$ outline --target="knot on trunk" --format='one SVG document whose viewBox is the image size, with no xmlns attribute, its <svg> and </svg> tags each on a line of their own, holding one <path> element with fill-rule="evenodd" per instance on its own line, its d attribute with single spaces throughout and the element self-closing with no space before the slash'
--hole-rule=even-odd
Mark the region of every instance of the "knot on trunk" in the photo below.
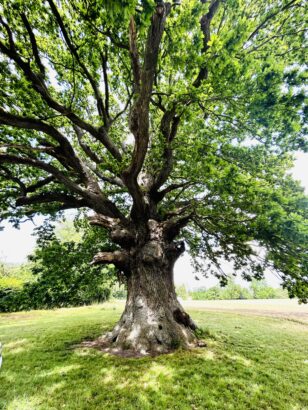
<svg viewBox="0 0 308 410">
<path fill-rule="evenodd" d="M 157 221 L 153 220 L 154 219 L 150 219 L 148 220 L 149 234 L 150 238 L 152 241 L 155 240 L 161 240 L 163 237 L 163 225 Z"/>
<path fill-rule="evenodd" d="M 161 261 L 163 259 L 164 253 L 163 246 L 162 248 L 161 244 L 156 241 L 150 241 L 143 247 L 142 252 L 142 260 L 146 263 L 152 263 L 157 261 L 157 260 Z"/>
</svg>

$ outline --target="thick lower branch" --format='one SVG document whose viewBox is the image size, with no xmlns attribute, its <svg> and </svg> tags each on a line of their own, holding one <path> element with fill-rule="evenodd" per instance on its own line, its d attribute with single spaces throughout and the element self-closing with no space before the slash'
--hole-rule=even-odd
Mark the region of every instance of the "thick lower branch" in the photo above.
<svg viewBox="0 0 308 410">
<path fill-rule="evenodd" d="M 25 196 L 17 198 L 16 202 L 16 206 L 21 206 L 37 204 L 57 202 L 71 208 L 77 208 L 86 207 L 87 203 L 84 199 L 76 198 L 72 196 L 66 194 L 54 192 L 48 192 L 35 195 L 29 197 Z"/>
<path fill-rule="evenodd" d="M 112 264 L 116 266 L 118 268 L 124 271 L 126 271 L 129 267 L 129 256 L 127 252 L 123 251 L 115 251 L 113 252 L 100 252 L 94 256 L 93 260 L 92 260 L 91 264 Z"/>
<path fill-rule="evenodd" d="M 94 215 L 89 217 L 88 219 L 91 225 L 95 225 L 100 226 L 107 228 L 112 228 L 119 224 L 120 223 L 120 219 L 110 217 L 100 214 L 96 214 Z"/>
</svg>

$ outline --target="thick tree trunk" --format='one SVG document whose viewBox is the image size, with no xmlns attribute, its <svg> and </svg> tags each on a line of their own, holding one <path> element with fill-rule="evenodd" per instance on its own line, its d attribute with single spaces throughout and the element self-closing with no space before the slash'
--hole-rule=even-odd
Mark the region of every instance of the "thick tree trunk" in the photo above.
<svg viewBox="0 0 308 410">
<path fill-rule="evenodd" d="M 165 254 L 158 255 L 156 244 L 150 242 L 142 251 L 133 263 L 127 281 L 128 294 L 125 309 L 120 320 L 112 331 L 104 336 L 104 341 L 112 349 L 124 350 L 143 355 L 165 353 L 180 347 L 187 348 L 195 345 L 196 339 L 194 332 L 196 326 L 190 317 L 183 309 L 176 297 L 173 279 L 173 270 L 174 260 Z"/>
</svg>

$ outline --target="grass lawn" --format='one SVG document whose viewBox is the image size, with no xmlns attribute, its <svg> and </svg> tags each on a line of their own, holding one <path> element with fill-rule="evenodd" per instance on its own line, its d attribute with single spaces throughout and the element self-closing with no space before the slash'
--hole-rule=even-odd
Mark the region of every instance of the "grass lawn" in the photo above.
<svg viewBox="0 0 308 410">
<path fill-rule="evenodd" d="M 110 356 L 93 349 L 73 347 L 82 340 L 94 338 L 111 327 L 120 315 L 123 305 L 115 303 L 87 307 L 0 315 L 0 339 L 4 345 L 3 356 L 3 365 L 0 371 L 0 408 L 8 410 L 111 409 L 153 409 L 157 410 L 172 409 L 235 409 L 256 409 L 299 410 L 308 409 L 308 325 L 299 320 L 276 317 L 251 315 L 247 312 L 232 312 L 196 307 L 188 309 L 198 324 L 207 331 L 207 347 L 190 352 L 180 351 L 176 353 L 153 358 L 131 359 Z"/>
</svg>

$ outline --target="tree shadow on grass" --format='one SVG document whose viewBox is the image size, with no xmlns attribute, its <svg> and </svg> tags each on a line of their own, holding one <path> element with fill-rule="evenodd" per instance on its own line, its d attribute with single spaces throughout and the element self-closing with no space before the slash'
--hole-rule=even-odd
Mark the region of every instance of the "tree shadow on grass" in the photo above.
<svg viewBox="0 0 308 410">
<path fill-rule="evenodd" d="M 7 409 L 19 409 L 26 405 L 25 409 L 56 409 L 64 407 L 68 409 L 180 409 L 221 409 L 225 408 L 244 409 L 256 409 L 256 403 L 262 403 L 266 383 L 274 384 L 274 380 L 267 379 L 262 383 L 255 381 L 255 365 L 242 356 L 231 356 L 220 351 L 217 345 L 209 343 L 209 347 L 189 352 L 178 352 L 153 358 L 147 357 L 140 359 L 127 359 L 111 356 L 92 349 L 79 348 L 73 351 L 66 349 L 61 350 L 59 344 L 57 349 L 39 349 L 33 358 L 33 348 L 26 353 L 16 353 L 17 356 L 23 355 L 23 364 L 9 375 L 20 385 L 15 389 L 15 396 L 7 401 Z M 18 380 L 20 372 L 24 373 L 22 381 Z"/>
<path fill-rule="evenodd" d="M 61 327 L 57 330 L 45 328 L 33 336 L 29 333 L 7 344 L 4 353 L 4 364 L 0 377 L 2 408 L 7 410 L 56 409 L 166 409 L 259 409 L 287 409 L 304 408 L 304 401 L 292 399 L 291 379 L 281 379 L 283 369 L 273 369 L 272 351 L 265 351 L 261 360 L 259 346 L 251 347 L 249 353 L 234 347 L 234 337 L 230 342 L 224 337 L 207 337 L 207 347 L 188 352 L 182 351 L 162 356 L 131 359 L 112 356 L 94 349 L 83 347 L 71 349 L 83 340 L 95 338 L 112 327 L 113 321 L 106 322 L 103 328 L 98 324 Z M 265 364 L 272 359 L 272 364 Z"/>
</svg>

